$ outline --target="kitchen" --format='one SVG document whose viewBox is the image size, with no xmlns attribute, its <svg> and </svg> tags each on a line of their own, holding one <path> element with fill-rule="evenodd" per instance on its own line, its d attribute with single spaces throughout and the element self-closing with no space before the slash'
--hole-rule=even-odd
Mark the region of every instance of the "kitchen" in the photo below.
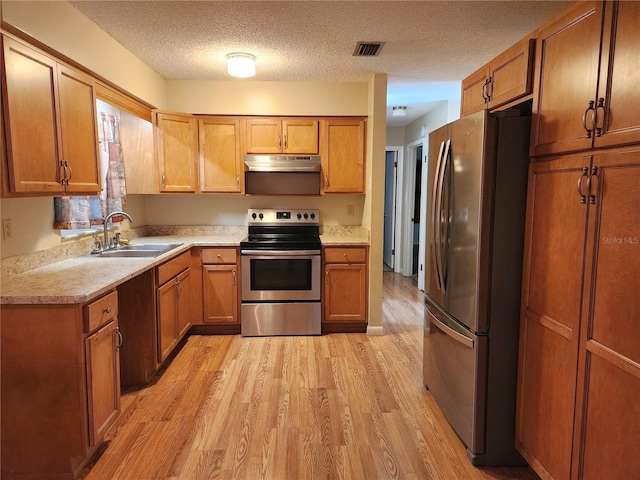
<svg viewBox="0 0 640 480">
<path fill-rule="evenodd" d="M 318 200 L 320 209 L 336 219 L 335 224 L 361 226 L 370 232 L 371 239 L 380 238 L 381 222 L 372 212 L 380 210 L 380 199 L 369 192 L 381 191 L 380 169 L 376 169 L 375 159 L 382 157 L 375 152 L 381 152 L 385 144 L 380 144 L 380 138 L 384 138 L 384 126 L 375 121 L 380 118 L 384 95 L 385 77 L 377 74 L 369 84 L 351 85 L 345 87 L 344 96 L 349 102 L 344 101 L 331 107 L 326 113 L 333 115 L 364 115 L 369 117 L 369 130 L 367 134 L 367 148 L 368 152 L 366 170 L 368 177 L 366 184 L 368 194 L 351 196 L 347 201 L 355 206 L 355 221 L 341 214 L 342 208 L 336 208 L 345 202 L 344 196 L 338 200 L 322 197 Z M 159 197 L 150 199 L 137 199 L 138 205 L 133 204 L 130 212 L 134 218 L 142 224 L 156 224 L 154 216 L 161 212 L 171 216 L 167 223 L 182 224 L 181 217 L 185 211 L 203 211 L 200 207 L 204 204 L 219 216 L 224 216 L 215 199 L 187 198 L 178 203 L 175 198 Z M 369 329 L 371 334 L 382 327 L 381 302 L 382 280 L 381 268 L 373 261 L 369 273 Z M 206 85 L 200 85 L 196 82 L 181 87 L 173 82 L 168 82 L 168 88 L 172 93 L 173 100 L 185 94 L 185 101 L 178 105 L 167 105 L 172 109 L 180 111 L 197 111 L 201 106 L 201 98 L 208 98 Z M 247 199 L 239 197 L 225 198 L 225 212 L 229 207 L 236 216 L 228 225 L 239 225 L 238 216 L 246 214 L 247 208 L 251 207 Z M 221 84 L 220 97 L 236 100 L 236 108 L 242 105 L 244 97 L 240 88 Z M 312 113 L 316 115 L 325 113 L 326 105 L 323 98 L 317 98 L 318 103 L 312 112 L 301 110 L 293 112 L 300 115 Z M 197 106 L 187 100 L 186 91 L 196 91 L 201 88 L 199 98 L 200 102 Z M 380 246 L 372 242 L 370 258 L 380 258 Z M 20 201 L 27 211 L 37 205 L 39 200 Z M 270 114 L 291 114 L 292 110 L 283 108 L 282 112 L 275 109 Z M 306 91 L 306 104 L 311 105 L 315 98 Z M 206 219 L 197 222 L 189 221 L 188 223 L 203 224 L 211 223 Z M 129 76 L 122 84 L 136 81 Z M 285 98 L 288 92 L 280 92 L 279 97 Z M 116 74 L 112 77 L 115 83 L 119 84 Z M 51 38 L 52 45 L 61 40 Z M 153 95 L 153 88 L 149 88 L 149 95 Z M 45 240 L 50 237 L 52 233 L 46 233 Z M 5 203 L 3 199 L 3 217 L 5 210 Z M 150 84 L 158 79 L 152 78 Z M 277 86 L 270 86 L 277 91 Z"/>
</svg>

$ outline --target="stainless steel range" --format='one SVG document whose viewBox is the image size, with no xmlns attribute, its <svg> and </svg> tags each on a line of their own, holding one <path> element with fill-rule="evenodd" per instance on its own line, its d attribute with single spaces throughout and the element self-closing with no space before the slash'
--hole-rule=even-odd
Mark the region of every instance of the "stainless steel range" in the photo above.
<svg viewBox="0 0 640 480">
<path fill-rule="evenodd" d="M 243 336 L 298 335 L 321 335 L 321 245 L 319 233 L 319 211 L 312 209 L 303 210 L 283 209 L 249 209 L 248 214 L 248 236 L 240 243 L 242 284 L 241 305 L 242 322 L 241 331 Z"/>
</svg>

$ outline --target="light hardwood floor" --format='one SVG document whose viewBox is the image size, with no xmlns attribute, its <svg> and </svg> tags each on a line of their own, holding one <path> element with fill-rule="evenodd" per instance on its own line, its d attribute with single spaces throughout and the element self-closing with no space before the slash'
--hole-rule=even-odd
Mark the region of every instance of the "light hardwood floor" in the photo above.
<svg viewBox="0 0 640 480">
<path fill-rule="evenodd" d="M 529 468 L 476 468 L 470 465 L 462 445 L 422 384 L 422 296 L 410 279 L 388 271 L 384 273 L 383 336 L 359 334 L 334 334 L 317 337 L 281 337 L 245 338 L 238 336 L 191 336 L 177 356 L 150 387 L 123 395 L 121 421 L 109 434 L 107 447 L 83 477 L 88 480 L 203 479 L 270 479 L 274 480 L 323 479 L 513 479 L 534 480 L 538 478 Z"/>
</svg>

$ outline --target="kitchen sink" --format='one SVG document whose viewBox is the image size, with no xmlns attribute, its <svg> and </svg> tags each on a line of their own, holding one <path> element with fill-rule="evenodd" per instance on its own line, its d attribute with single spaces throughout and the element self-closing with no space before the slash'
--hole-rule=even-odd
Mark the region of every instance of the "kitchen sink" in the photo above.
<svg viewBox="0 0 640 480">
<path fill-rule="evenodd" d="M 181 245 L 181 243 L 176 244 L 148 244 L 126 245 L 118 248 L 107 250 L 91 256 L 113 258 L 119 257 L 132 258 L 151 258 L 167 252 Z"/>
</svg>

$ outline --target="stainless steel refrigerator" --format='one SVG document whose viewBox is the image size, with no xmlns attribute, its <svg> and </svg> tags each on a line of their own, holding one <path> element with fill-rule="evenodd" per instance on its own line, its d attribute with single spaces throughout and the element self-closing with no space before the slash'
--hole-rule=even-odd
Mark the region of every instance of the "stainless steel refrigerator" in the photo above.
<svg viewBox="0 0 640 480">
<path fill-rule="evenodd" d="M 520 296 L 527 181 L 530 117 L 511 111 L 493 115 L 483 111 L 463 118 L 434 131 L 429 138 L 428 212 L 425 289 L 424 357 L 424 382 L 447 419 L 467 448 L 468 455 L 474 465 L 516 465 L 525 463 L 515 449 L 515 408 Z"/>
</svg>

